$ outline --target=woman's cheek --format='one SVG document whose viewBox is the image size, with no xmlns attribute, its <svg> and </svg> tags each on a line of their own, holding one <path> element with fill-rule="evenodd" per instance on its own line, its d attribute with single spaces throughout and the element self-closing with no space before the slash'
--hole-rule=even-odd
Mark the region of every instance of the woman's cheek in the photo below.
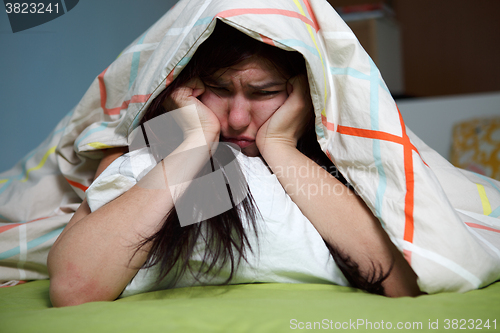
<svg viewBox="0 0 500 333">
<path fill-rule="evenodd" d="M 280 94 L 280 95 L 269 101 L 270 103 L 271 101 L 270 105 L 266 106 L 266 109 L 270 110 L 270 112 L 268 116 L 268 118 L 274 114 L 285 102 L 287 99 L 288 95 L 286 94 Z"/>
<path fill-rule="evenodd" d="M 282 103 L 278 100 L 271 100 L 267 101 L 261 102 L 254 105 L 254 109 L 253 116 L 255 120 L 257 128 L 260 128 L 277 110 L 281 107 Z"/>
<path fill-rule="evenodd" d="M 226 104 L 225 100 L 221 98 L 209 90 L 206 90 L 203 94 L 198 97 L 200 101 L 212 111 L 218 117 L 220 122 L 224 113 Z"/>
</svg>

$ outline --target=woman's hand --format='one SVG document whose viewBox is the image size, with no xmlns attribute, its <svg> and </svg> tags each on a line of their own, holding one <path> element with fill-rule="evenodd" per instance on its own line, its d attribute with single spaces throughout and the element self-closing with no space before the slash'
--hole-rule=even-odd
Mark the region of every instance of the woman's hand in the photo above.
<svg viewBox="0 0 500 333">
<path fill-rule="evenodd" d="M 283 144 L 291 146 L 295 148 L 298 140 L 305 131 L 307 125 L 313 116 L 313 108 L 306 75 L 300 75 L 290 79 L 287 84 L 287 88 L 289 96 L 283 105 L 262 125 L 257 134 L 256 139 L 256 143 L 262 155 L 264 155 L 267 148 L 274 144 Z"/>
<path fill-rule="evenodd" d="M 220 124 L 218 119 L 212 111 L 197 98 L 205 92 L 205 87 L 200 78 L 194 78 L 186 83 L 185 85 L 178 88 L 163 102 L 163 107 L 168 111 L 176 111 L 172 113 L 174 118 L 183 131 L 185 139 L 194 138 L 199 138 L 200 134 L 204 133 L 207 142 L 214 142 L 218 140 L 220 129 Z M 188 107 L 194 105 L 194 109 Z"/>
<path fill-rule="evenodd" d="M 138 250 L 137 245 L 156 233 L 161 227 L 174 206 L 173 192 L 180 194 L 187 182 L 195 178 L 199 171 L 209 161 L 209 149 L 194 149 L 204 144 L 218 141 L 220 124 L 214 113 L 196 98 L 206 89 L 199 79 L 194 79 L 178 89 L 163 103 L 163 107 L 175 113 L 174 118 L 184 131 L 184 141 L 150 171 L 134 186 L 120 196 L 91 213 L 86 200 L 76 212 L 68 225 L 52 247 L 48 259 L 48 269 L 51 280 L 50 295 L 53 306 L 75 305 L 91 301 L 115 300 L 147 260 L 151 244 L 147 244 Z M 112 151 L 113 155 L 103 160 L 98 170 L 103 170 L 121 151 Z M 189 152 L 189 164 L 185 158 L 185 152 Z M 189 108 L 194 104 L 197 109 Z M 181 108 L 178 114 L 174 111 Z M 175 185 L 175 191 L 170 190 Z"/>
<path fill-rule="evenodd" d="M 382 284 L 386 296 L 415 296 L 420 293 L 417 283 L 417 277 L 409 265 L 390 240 L 377 219 L 371 212 L 361 198 L 356 195 L 326 171 L 296 149 L 297 140 L 303 133 L 312 115 L 312 106 L 306 76 L 299 76 L 290 80 L 291 89 L 288 99 L 268 120 L 257 132 L 257 145 L 263 157 L 287 193 L 313 225 L 325 241 L 356 264 L 362 277 L 369 279 L 380 272 L 389 274 Z"/>
</svg>

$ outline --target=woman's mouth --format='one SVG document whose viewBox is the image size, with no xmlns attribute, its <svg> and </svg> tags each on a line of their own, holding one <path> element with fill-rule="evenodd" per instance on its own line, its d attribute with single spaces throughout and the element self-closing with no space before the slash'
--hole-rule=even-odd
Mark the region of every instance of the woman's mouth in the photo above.
<svg viewBox="0 0 500 333">
<path fill-rule="evenodd" d="M 242 149 L 243 149 L 255 143 L 255 140 L 247 137 L 231 137 L 227 138 L 222 136 L 221 141 L 226 142 L 232 143 L 237 145 Z"/>
</svg>

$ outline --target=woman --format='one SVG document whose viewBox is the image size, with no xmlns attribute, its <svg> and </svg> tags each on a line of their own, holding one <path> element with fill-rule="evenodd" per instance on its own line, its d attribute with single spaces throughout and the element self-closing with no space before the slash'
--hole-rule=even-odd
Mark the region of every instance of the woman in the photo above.
<svg viewBox="0 0 500 333">
<path fill-rule="evenodd" d="M 51 299 L 59 306 L 115 297 L 152 289 L 201 283 L 239 283 L 261 281 L 349 284 L 390 296 L 418 293 L 415 274 L 422 293 L 463 292 L 485 286 L 500 278 L 499 241 L 495 217 L 484 208 L 500 206 L 500 184 L 453 167 L 407 129 L 378 70 L 345 23 L 325 0 L 254 0 L 182 0 L 120 54 L 118 58 L 96 78 L 78 105 L 64 118 L 49 138 L 23 163 L 0 178 L 0 281 L 47 279 L 47 256 L 57 236 L 65 229 L 50 253 Z M 242 210 L 231 209 L 207 223 L 196 223 L 184 228 L 170 221 L 172 208 L 178 209 L 166 188 L 163 166 L 170 180 L 182 169 L 190 180 L 208 160 L 213 141 L 219 144 L 214 158 L 224 144 L 236 144 L 245 154 L 236 156 L 251 190 Z M 131 132 L 158 123 L 156 116 L 174 115 L 181 106 L 197 108 L 204 122 L 191 131 L 191 118 L 176 117 L 187 133 L 181 136 L 179 152 L 203 151 L 191 164 L 175 162 L 174 155 L 161 155 L 162 163 L 142 166 L 150 172 L 140 180 L 136 175 L 119 184 L 107 181 L 128 172 L 127 160 L 142 153 L 141 149 L 122 157 L 133 143 Z M 299 51 L 307 67 L 307 83 L 303 61 L 295 66 L 290 53 L 274 58 L 280 52 L 254 53 L 230 63 L 215 65 L 211 62 L 223 59 L 227 49 L 202 51 L 216 25 L 219 29 L 222 21 L 258 41 L 288 51 Z M 99 184 L 122 195 L 97 209 Z M 355 189 L 357 196 L 338 181 L 330 159 Z M 277 79 L 277 87 L 263 87 L 254 73 Z M 207 67 L 195 67 L 196 58 L 214 54 Z M 166 280 L 185 271 L 178 281 L 155 282 L 170 270 Z M 314 126 L 304 125 L 313 102 Z M 286 209 L 275 209 L 273 200 L 279 198 Z M 287 219 L 273 218 L 292 212 Z M 278 223 L 261 223 L 260 217 Z M 201 245 L 193 241 L 201 235 Z M 249 269 L 262 262 L 256 271 Z"/>
<path fill-rule="evenodd" d="M 177 148 L 154 167 L 134 186 L 113 201 L 92 212 L 85 200 L 52 248 L 48 260 L 51 283 L 51 299 L 55 306 L 72 305 L 90 301 L 112 300 L 118 297 L 143 265 L 161 265 L 160 280 L 173 273 L 179 278 L 189 268 L 189 259 L 197 240 L 202 239 L 200 231 L 206 225 L 213 231 L 205 242 L 209 255 L 204 255 L 206 269 L 199 268 L 197 277 L 230 264 L 232 269 L 226 283 L 236 274 L 241 260 L 251 249 L 239 215 L 244 215 L 255 225 L 257 219 L 251 209 L 244 209 L 253 202 L 249 200 L 219 217 L 193 226 L 181 227 L 173 209 L 174 201 L 167 185 L 162 190 L 157 184 L 179 177 L 192 180 L 210 158 L 209 153 L 189 154 L 189 160 L 177 158 L 176 154 L 222 141 L 237 145 L 246 156 L 262 158 L 308 221 L 314 225 L 349 281 L 356 286 L 390 296 L 419 295 L 415 274 L 385 233 L 376 219 L 361 199 L 325 170 L 332 167 L 317 145 L 308 144 L 306 132 L 311 135 L 312 104 L 310 98 L 304 60 L 300 54 L 287 52 L 259 42 L 220 22 L 211 36 L 201 45 L 188 65 L 168 88 L 155 99 L 141 122 L 145 124 L 164 112 L 195 105 L 198 114 L 181 113 L 175 118 L 183 132 L 183 140 Z M 300 191 L 305 186 L 326 186 L 332 187 L 341 186 L 344 190 L 327 195 Z M 123 152 L 113 150 L 101 161 L 96 176 Z M 307 168 L 307 172 L 296 173 L 286 172 L 291 166 L 297 170 Z M 181 272 L 174 272 L 178 261 L 182 261 Z M 310 159 L 323 163 L 324 169 Z M 201 122 L 201 129 L 197 124 L 198 118 Z"/>
</svg>

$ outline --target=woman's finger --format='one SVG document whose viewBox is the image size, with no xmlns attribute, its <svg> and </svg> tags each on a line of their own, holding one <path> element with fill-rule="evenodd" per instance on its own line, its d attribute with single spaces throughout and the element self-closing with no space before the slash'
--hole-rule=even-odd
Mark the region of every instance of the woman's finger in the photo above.
<svg viewBox="0 0 500 333">
<path fill-rule="evenodd" d="M 205 92 L 205 86 L 199 77 L 195 77 L 173 91 L 171 95 L 165 99 L 162 105 L 167 112 L 176 111 L 172 115 L 177 123 L 182 129 L 186 137 L 197 133 L 206 132 L 214 134 L 210 136 L 218 135 L 220 129 L 220 125 L 218 119 L 212 111 L 197 98 Z"/>
<path fill-rule="evenodd" d="M 186 86 L 192 90 L 190 95 L 196 98 L 203 94 L 205 91 L 205 86 L 201 79 L 198 77 L 196 77 L 187 82 Z"/>
</svg>

